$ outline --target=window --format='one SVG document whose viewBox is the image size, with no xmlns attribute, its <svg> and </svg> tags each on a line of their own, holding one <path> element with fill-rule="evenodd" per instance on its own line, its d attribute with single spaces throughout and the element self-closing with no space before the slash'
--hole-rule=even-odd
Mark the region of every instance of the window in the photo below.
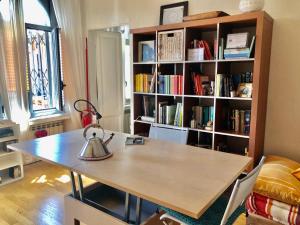
<svg viewBox="0 0 300 225">
<path fill-rule="evenodd" d="M 51 0 L 25 0 L 23 4 L 27 44 L 27 72 L 26 76 L 27 80 L 27 87 L 29 102 L 29 106 L 32 116 L 33 117 L 55 113 L 62 110 L 62 101 L 63 103 L 61 68 L 60 57 L 59 32 Z"/>
</svg>

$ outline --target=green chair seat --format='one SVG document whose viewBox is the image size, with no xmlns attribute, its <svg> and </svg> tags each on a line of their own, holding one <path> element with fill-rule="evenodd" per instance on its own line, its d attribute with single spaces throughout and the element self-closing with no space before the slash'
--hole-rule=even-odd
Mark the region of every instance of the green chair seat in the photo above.
<svg viewBox="0 0 300 225">
<path fill-rule="evenodd" d="M 195 219 L 184 215 L 173 210 L 164 207 L 160 207 L 160 209 L 179 220 L 189 225 L 220 225 L 223 216 L 228 203 L 229 199 L 223 196 L 216 200 L 215 202 L 199 219 Z M 239 206 L 236 211 L 232 214 L 227 223 L 227 225 L 232 225 L 235 221 L 241 214 L 245 212 L 245 207 L 243 206 Z"/>
</svg>

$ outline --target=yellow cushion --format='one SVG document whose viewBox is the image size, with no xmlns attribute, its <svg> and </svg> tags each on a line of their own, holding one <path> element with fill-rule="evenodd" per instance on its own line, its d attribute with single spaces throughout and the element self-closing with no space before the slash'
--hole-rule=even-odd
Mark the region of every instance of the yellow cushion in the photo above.
<svg viewBox="0 0 300 225">
<path fill-rule="evenodd" d="M 254 192 L 273 199 L 292 205 L 300 205 L 300 181 L 291 173 L 299 168 L 300 168 L 300 164 L 296 162 L 282 157 L 276 156 L 268 156 L 258 177 L 256 184 L 254 188 Z"/>
<path fill-rule="evenodd" d="M 300 179 L 300 168 L 297 169 L 292 172 L 292 173 L 299 181 Z"/>
</svg>

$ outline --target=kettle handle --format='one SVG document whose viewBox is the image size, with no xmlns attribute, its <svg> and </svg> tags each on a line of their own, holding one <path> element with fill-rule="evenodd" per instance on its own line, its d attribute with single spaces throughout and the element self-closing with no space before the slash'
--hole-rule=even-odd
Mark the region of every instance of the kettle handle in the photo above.
<svg viewBox="0 0 300 225">
<path fill-rule="evenodd" d="M 91 124 L 87 126 L 86 126 L 83 133 L 83 137 L 87 140 L 86 134 L 87 136 L 87 131 L 91 128 L 100 128 L 102 131 L 103 135 L 102 140 L 104 139 L 105 133 L 103 127 L 99 124 Z"/>
</svg>

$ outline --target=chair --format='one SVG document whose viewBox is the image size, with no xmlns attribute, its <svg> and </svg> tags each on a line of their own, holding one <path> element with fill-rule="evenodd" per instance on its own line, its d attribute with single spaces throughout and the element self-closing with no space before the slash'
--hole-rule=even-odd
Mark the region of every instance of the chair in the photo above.
<svg viewBox="0 0 300 225">
<path fill-rule="evenodd" d="M 184 129 L 180 128 L 180 129 L 156 126 L 157 125 L 153 125 L 150 127 L 149 138 L 167 141 L 173 142 L 179 144 L 187 144 L 188 136 L 188 129 Z"/>
<path fill-rule="evenodd" d="M 244 207 L 241 207 L 242 204 L 246 199 L 252 191 L 253 187 L 265 160 L 263 156 L 258 166 L 248 174 L 245 178 L 237 180 L 234 187 L 226 208 L 226 201 L 223 196 L 218 199 L 198 220 L 189 217 L 169 209 L 163 208 L 161 209 L 167 212 L 161 216 L 160 219 L 165 225 L 169 225 L 168 221 L 174 221 L 182 225 L 219 225 L 233 224 L 236 218 L 244 211 Z M 219 213 L 221 206 L 224 213 Z"/>
</svg>

